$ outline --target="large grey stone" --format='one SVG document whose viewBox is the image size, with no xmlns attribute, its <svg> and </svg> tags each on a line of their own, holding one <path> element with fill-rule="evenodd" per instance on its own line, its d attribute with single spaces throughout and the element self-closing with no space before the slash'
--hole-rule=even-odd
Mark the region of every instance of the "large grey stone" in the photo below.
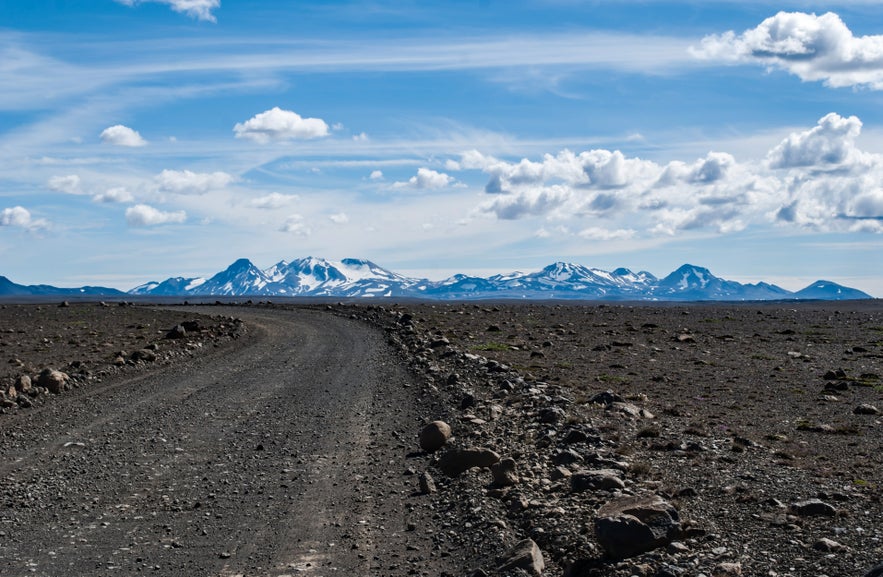
<svg viewBox="0 0 883 577">
<path fill-rule="evenodd" d="M 656 495 L 646 495 L 616 499 L 599 508 L 595 521 L 595 533 L 598 541 L 611 558 L 625 558 L 649 551 L 669 543 L 677 538 L 680 532 L 680 522 L 677 510 L 669 503 Z"/>
<path fill-rule="evenodd" d="M 601 469 L 597 470 L 584 470 L 576 472 L 570 477 L 571 481 L 571 491 L 576 492 L 623 489 L 626 486 L 620 477 L 620 471 L 609 469 Z"/>
</svg>

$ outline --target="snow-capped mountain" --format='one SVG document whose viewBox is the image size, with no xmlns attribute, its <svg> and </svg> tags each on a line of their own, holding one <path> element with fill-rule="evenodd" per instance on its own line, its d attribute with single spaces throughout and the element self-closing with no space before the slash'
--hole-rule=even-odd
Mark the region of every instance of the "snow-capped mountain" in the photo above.
<svg viewBox="0 0 883 577">
<path fill-rule="evenodd" d="M 411 278 L 395 273 L 367 260 L 349 258 L 337 261 L 308 257 L 289 262 L 284 260 L 263 271 L 246 259 L 239 259 L 226 269 L 208 279 L 175 277 L 162 282 L 147 283 L 132 290 L 130 294 L 164 296 L 199 296 L 372 297 L 393 298 L 397 297 L 445 300 L 501 298 L 640 300 L 719 301 L 798 299 L 803 298 L 840 300 L 872 297 L 862 292 L 825 281 L 820 281 L 796 293 L 768 283 L 744 284 L 715 277 L 708 269 L 692 265 L 684 265 L 661 280 L 645 270 L 637 273 L 625 268 L 618 268 L 611 272 L 572 263 L 556 262 L 538 271 L 529 273 L 516 272 L 483 278 L 459 274 L 441 281 Z"/>
</svg>

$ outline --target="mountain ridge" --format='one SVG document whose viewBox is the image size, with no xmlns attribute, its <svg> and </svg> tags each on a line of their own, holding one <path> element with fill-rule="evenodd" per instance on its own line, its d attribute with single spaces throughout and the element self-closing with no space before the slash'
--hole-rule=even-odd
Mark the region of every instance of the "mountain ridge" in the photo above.
<svg viewBox="0 0 883 577">
<path fill-rule="evenodd" d="M 418 298 L 432 300 L 474 300 L 487 298 L 668 301 L 838 300 L 874 298 L 864 292 L 827 281 L 818 281 L 799 291 L 793 292 L 766 282 L 744 284 L 715 276 L 707 268 L 690 264 L 683 265 L 665 277 L 659 278 L 646 271 L 635 272 L 623 267 L 608 271 L 559 260 L 535 272 L 515 272 L 484 277 L 456 274 L 439 281 L 407 277 L 384 268 L 369 260 L 350 258 L 334 261 L 310 256 L 289 261 L 283 260 L 262 271 L 246 258 L 237 259 L 226 269 L 207 279 L 174 277 L 161 282 L 152 282 L 132 289 L 128 294 L 171 296 L 169 290 L 177 290 L 174 296 L 346 297 Z"/>
<path fill-rule="evenodd" d="M 869 299 L 874 298 L 859 290 L 821 279 L 800 290 L 793 292 L 767 282 L 741 283 L 717 277 L 707 268 L 687 263 L 660 279 L 647 271 L 634 272 L 623 267 L 608 271 L 559 260 L 535 272 L 515 272 L 484 277 L 456 274 L 439 281 L 403 276 L 366 259 L 346 258 L 336 261 L 310 256 L 292 260 L 282 260 L 265 269 L 260 269 L 249 259 L 240 257 L 223 270 L 209 277 L 171 277 L 161 281 L 150 281 L 125 292 L 103 287 L 58 288 L 47 285 L 19 285 L 0 275 L 0 296 L 105 296 L 206 297 L 210 296 L 251 297 L 413 298 L 431 300 L 526 299 L 565 300 L 702 301 L 837 300 Z"/>
</svg>

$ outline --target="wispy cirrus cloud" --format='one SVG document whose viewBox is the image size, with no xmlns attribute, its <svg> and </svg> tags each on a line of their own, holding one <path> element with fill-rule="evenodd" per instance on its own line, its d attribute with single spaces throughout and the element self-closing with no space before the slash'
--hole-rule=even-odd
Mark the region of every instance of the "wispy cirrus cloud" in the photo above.
<svg viewBox="0 0 883 577">
<path fill-rule="evenodd" d="M 142 3 L 151 2 L 159 3 L 169 5 L 174 11 L 185 14 L 197 19 L 216 23 L 216 19 L 212 12 L 215 9 L 220 8 L 221 0 L 116 0 L 118 3 L 132 7 Z"/>
<path fill-rule="evenodd" d="M 155 181 L 160 191 L 182 194 L 204 194 L 212 190 L 222 189 L 237 179 L 233 175 L 220 171 L 209 173 L 199 173 L 188 170 L 171 170 L 165 169 L 155 177 Z"/>
<path fill-rule="evenodd" d="M 754 28 L 738 33 L 731 31 L 705 37 L 698 46 L 691 47 L 690 51 L 697 59 L 730 63 L 756 63 L 772 69 L 782 69 L 806 81 L 821 81 L 832 87 L 862 86 L 877 90 L 883 89 L 883 35 L 856 36 L 837 14 L 830 12 L 821 15 L 799 12 L 779 12 Z"/>
</svg>

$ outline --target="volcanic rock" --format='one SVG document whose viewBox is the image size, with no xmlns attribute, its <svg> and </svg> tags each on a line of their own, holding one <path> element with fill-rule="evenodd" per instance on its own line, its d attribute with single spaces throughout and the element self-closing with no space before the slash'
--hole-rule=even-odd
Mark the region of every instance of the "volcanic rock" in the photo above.
<svg viewBox="0 0 883 577">
<path fill-rule="evenodd" d="M 669 503 L 658 496 L 653 494 L 640 496 L 619 498 L 604 505 L 598 510 L 595 522 L 595 534 L 598 541 L 610 557 L 625 558 L 649 551 L 672 542 L 680 533 L 680 523 L 678 511 Z"/>
<path fill-rule="evenodd" d="M 445 444 L 451 436 L 451 429 L 449 425 L 443 421 L 438 420 L 430 423 L 423 428 L 420 434 L 419 439 L 420 447 L 427 452 L 432 452 L 437 450 Z"/>
</svg>

